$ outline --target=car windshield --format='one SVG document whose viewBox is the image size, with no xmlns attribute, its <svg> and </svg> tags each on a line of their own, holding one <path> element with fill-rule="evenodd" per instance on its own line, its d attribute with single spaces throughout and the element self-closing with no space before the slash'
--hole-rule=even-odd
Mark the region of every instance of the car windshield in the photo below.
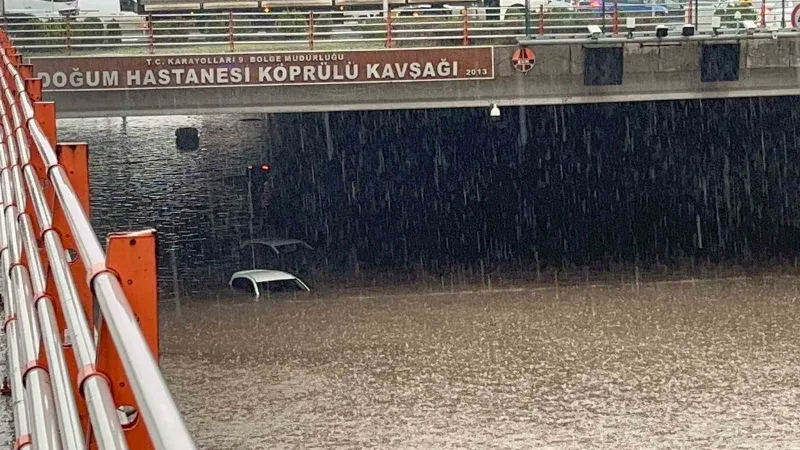
<svg viewBox="0 0 800 450">
<path fill-rule="evenodd" d="M 272 293 L 281 293 L 303 291 L 305 291 L 295 278 L 291 280 L 283 280 L 267 282 L 258 282 L 258 288 L 262 296 Z"/>
</svg>

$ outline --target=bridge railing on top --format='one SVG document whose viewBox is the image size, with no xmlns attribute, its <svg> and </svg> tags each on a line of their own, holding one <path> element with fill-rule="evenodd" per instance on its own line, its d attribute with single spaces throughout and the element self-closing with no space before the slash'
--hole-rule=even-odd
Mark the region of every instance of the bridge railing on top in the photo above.
<svg viewBox="0 0 800 450">
<path fill-rule="evenodd" d="M 672 3 L 635 5 L 607 0 L 576 0 L 572 2 L 551 2 L 526 9 L 521 7 L 500 8 L 478 7 L 433 9 L 397 9 L 386 15 L 379 11 L 233 12 L 100 16 L 69 18 L 9 20 L 4 25 L 14 43 L 28 54 L 37 53 L 75 54 L 90 53 L 152 54 L 162 52 L 222 51 L 325 50 L 371 48 L 515 44 L 518 37 L 530 36 L 546 43 L 556 38 L 586 38 L 588 26 L 597 25 L 605 35 L 635 37 L 654 35 L 657 27 L 664 26 L 672 33 L 681 33 L 684 24 L 695 25 L 696 33 L 738 35 L 746 33 L 744 22 L 749 20 L 760 30 L 791 29 L 791 3 L 772 0 L 741 1 L 693 0 Z M 718 28 L 713 24 L 715 16 L 719 21 Z"/>
<path fill-rule="evenodd" d="M 4 211 L 0 223 L 0 260 L 3 302 L 5 311 L 4 329 L 8 345 L 8 386 L 13 402 L 16 449 L 86 449 L 91 445 L 101 449 L 195 449 L 194 445 L 157 365 L 158 341 L 155 254 L 155 235 L 152 231 L 110 236 L 105 252 L 89 222 L 87 150 L 85 143 L 56 144 L 55 112 L 53 103 L 41 101 L 41 80 L 32 77 L 32 70 L 4 34 L 0 34 L 0 198 Z"/>
</svg>

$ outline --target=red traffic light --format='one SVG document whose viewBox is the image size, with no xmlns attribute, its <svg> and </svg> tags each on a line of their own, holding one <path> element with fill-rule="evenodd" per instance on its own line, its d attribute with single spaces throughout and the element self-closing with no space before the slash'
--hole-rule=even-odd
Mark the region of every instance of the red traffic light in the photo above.
<svg viewBox="0 0 800 450">
<path fill-rule="evenodd" d="M 264 164 L 261 165 L 261 170 L 263 171 L 267 171 L 271 170 L 271 169 L 270 165 Z"/>
</svg>

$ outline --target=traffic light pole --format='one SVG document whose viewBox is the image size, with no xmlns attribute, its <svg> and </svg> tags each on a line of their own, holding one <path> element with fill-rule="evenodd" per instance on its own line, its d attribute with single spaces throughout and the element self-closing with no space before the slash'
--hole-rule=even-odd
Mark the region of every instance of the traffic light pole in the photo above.
<svg viewBox="0 0 800 450">
<path fill-rule="evenodd" d="M 249 228 L 250 240 L 252 241 L 254 237 L 254 212 L 253 203 L 252 180 L 252 166 L 247 168 L 248 180 L 248 188 L 249 222 Z M 255 269 L 255 254 L 254 245 L 250 245 L 251 259 L 251 265 L 252 269 Z"/>
</svg>

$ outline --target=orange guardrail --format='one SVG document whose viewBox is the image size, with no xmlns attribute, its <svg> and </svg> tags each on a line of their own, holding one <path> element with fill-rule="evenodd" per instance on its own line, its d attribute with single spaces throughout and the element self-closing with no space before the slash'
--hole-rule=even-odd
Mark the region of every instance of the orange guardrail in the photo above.
<svg viewBox="0 0 800 450">
<path fill-rule="evenodd" d="M 54 103 L 42 101 L 42 79 L 33 78 L 33 66 L 26 64 L 6 34 L 0 34 L 0 196 L 4 214 L 0 221 L 0 260 L 5 333 L 7 338 L 9 377 L 5 386 L 13 398 L 15 437 L 14 449 L 192 449 L 196 448 L 157 365 L 158 339 L 155 232 L 151 230 L 109 236 L 105 252 L 89 222 L 88 146 L 84 143 L 57 143 Z"/>
</svg>

